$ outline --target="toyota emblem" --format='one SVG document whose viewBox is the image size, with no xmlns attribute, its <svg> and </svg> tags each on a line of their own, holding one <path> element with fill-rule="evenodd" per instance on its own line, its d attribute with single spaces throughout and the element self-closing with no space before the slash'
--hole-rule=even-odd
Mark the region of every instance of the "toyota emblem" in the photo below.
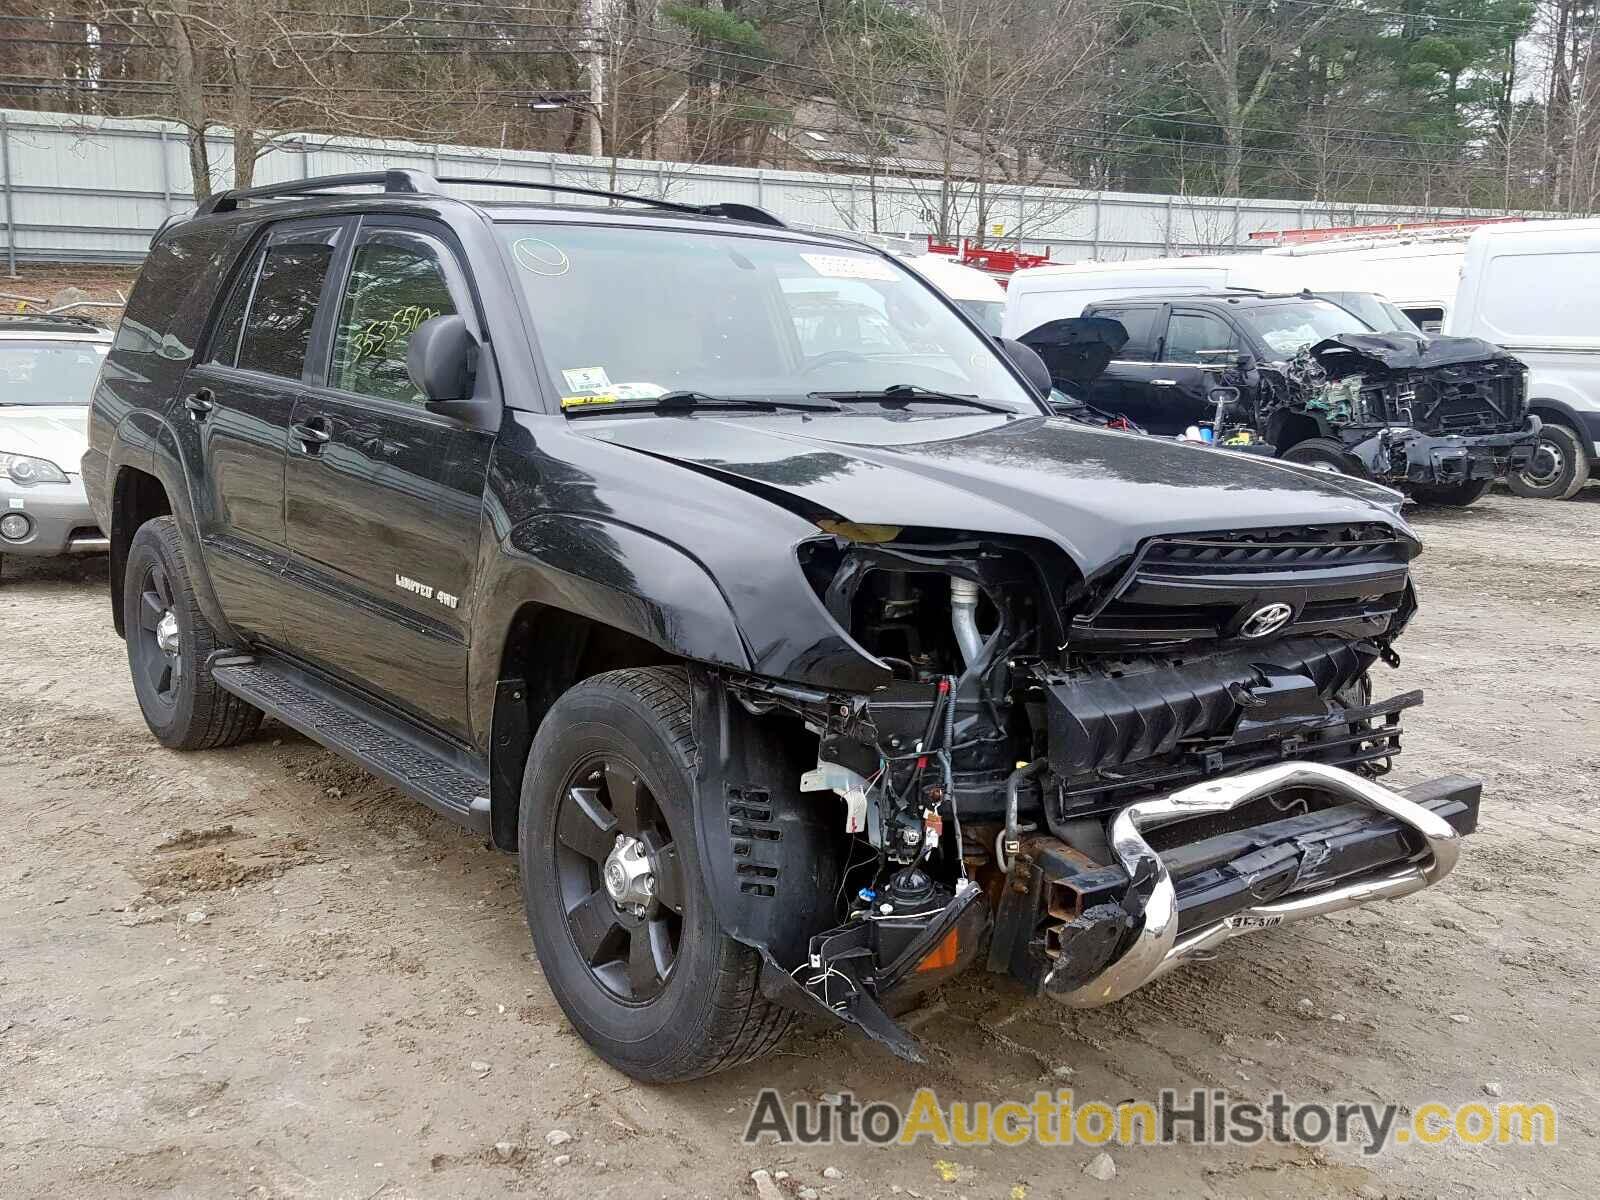
<svg viewBox="0 0 1600 1200">
<path fill-rule="evenodd" d="M 1289 620 L 1294 612 L 1289 604 L 1276 602 L 1257 609 L 1244 619 L 1239 630 L 1240 637 L 1251 639 L 1259 639 L 1270 635 L 1281 629 Z"/>
</svg>

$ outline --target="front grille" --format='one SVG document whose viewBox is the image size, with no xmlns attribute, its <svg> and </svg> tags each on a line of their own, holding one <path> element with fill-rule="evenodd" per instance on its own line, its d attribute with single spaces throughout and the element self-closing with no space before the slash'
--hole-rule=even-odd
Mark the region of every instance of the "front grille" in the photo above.
<svg viewBox="0 0 1600 1200">
<path fill-rule="evenodd" d="M 1266 604 L 1289 605 L 1293 615 L 1271 638 L 1329 632 L 1352 638 L 1374 637 L 1388 630 L 1407 603 L 1407 563 L 1417 546 L 1385 524 L 1360 523 L 1164 536 L 1144 542 L 1123 574 L 1099 596 L 1092 608 L 1072 618 L 1068 650 L 1095 652 L 1120 648 L 1240 637 L 1246 618 Z"/>
<path fill-rule="evenodd" d="M 1327 526 L 1292 527 L 1154 538 L 1145 545 L 1141 566 L 1199 573 L 1313 568 L 1369 562 L 1405 562 L 1410 555 L 1391 527 L 1377 523 Z"/>
</svg>

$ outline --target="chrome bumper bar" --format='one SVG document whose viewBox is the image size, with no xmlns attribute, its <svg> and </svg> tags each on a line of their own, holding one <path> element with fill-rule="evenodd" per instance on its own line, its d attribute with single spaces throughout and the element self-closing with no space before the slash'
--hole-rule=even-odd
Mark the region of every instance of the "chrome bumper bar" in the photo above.
<svg viewBox="0 0 1600 1200">
<path fill-rule="evenodd" d="M 1390 789 L 1347 770 L 1318 763 L 1292 761 L 1190 786 L 1168 795 L 1131 804 L 1114 817 L 1110 831 L 1111 847 L 1131 881 L 1154 877 L 1142 924 L 1121 955 L 1096 977 L 1074 989 L 1052 994 L 1073 1007 L 1092 1007 L 1114 1002 L 1187 961 L 1242 933 L 1412 893 L 1439 882 L 1456 866 L 1461 838 L 1443 818 Z M 1145 840 L 1140 830 L 1178 820 L 1229 811 L 1258 797 L 1292 787 L 1306 787 L 1365 804 L 1414 828 L 1427 846 L 1415 862 L 1247 908 L 1179 937 L 1176 887 L 1158 853 Z"/>
</svg>

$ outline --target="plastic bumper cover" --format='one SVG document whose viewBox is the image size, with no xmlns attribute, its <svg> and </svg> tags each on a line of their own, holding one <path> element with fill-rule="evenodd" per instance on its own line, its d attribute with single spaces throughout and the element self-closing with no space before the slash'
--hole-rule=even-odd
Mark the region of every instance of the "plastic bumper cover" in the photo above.
<svg viewBox="0 0 1600 1200">
<path fill-rule="evenodd" d="M 0 515 L 21 514 L 28 523 L 27 533 L 15 540 L 0 535 L 0 554 L 23 554 L 37 556 L 100 552 L 109 550 L 109 542 L 103 535 L 85 494 L 81 476 L 71 474 L 66 484 L 40 484 L 24 487 L 0 480 Z"/>
</svg>

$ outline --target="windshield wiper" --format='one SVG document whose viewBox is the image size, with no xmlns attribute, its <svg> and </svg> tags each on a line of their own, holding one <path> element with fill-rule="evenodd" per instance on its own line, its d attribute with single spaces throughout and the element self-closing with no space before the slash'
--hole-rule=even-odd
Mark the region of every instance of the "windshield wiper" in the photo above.
<svg viewBox="0 0 1600 1200">
<path fill-rule="evenodd" d="M 809 396 L 844 402 L 876 402 L 892 404 L 900 404 L 919 399 L 954 404 L 1002 414 L 1018 415 L 1017 410 L 1007 405 L 982 399 L 974 395 L 951 393 L 907 383 L 900 383 L 876 390 L 810 392 Z"/>
<path fill-rule="evenodd" d="M 769 412 L 781 409 L 795 409 L 811 411 L 837 411 L 839 404 L 818 401 L 823 398 L 791 399 L 721 397 L 695 390 L 679 389 L 656 397 L 608 402 L 595 402 L 586 397 L 575 403 L 564 405 L 564 410 L 570 416 L 599 415 L 622 412 L 685 412 L 697 409 L 752 410 Z"/>
</svg>

